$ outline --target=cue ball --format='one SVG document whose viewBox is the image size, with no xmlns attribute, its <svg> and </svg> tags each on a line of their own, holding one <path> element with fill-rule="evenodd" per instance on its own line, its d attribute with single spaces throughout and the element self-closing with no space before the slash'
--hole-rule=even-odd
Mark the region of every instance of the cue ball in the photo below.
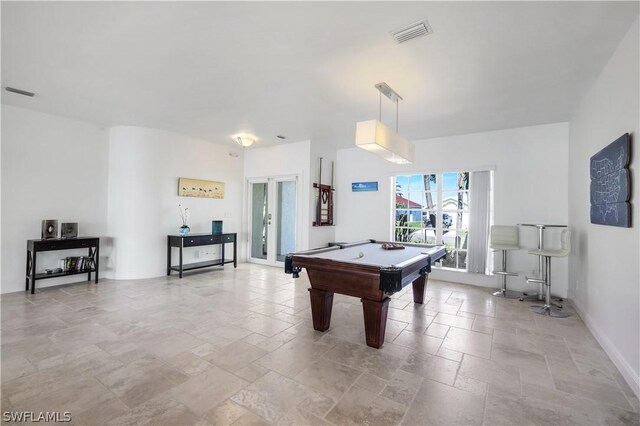
<svg viewBox="0 0 640 426">
<path fill-rule="evenodd" d="M 360 258 L 364 257 L 364 253 L 363 252 L 359 252 L 358 255 L 359 259 Z"/>
</svg>

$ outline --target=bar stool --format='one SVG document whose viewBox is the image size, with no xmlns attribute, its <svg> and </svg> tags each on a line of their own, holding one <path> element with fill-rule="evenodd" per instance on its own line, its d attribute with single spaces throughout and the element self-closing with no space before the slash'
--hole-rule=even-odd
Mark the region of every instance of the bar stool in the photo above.
<svg viewBox="0 0 640 426">
<path fill-rule="evenodd" d="M 493 271 L 494 274 L 501 276 L 502 282 L 502 287 L 492 294 L 495 296 L 509 298 L 518 298 L 524 295 L 520 292 L 513 291 L 506 288 L 508 276 L 517 276 L 520 274 L 507 271 L 507 251 L 516 250 L 520 249 L 519 244 L 518 228 L 515 226 L 492 225 L 490 229 L 490 248 L 494 251 L 502 251 L 502 269 L 498 271 Z"/>
<path fill-rule="evenodd" d="M 558 250 L 543 249 L 539 250 L 529 250 L 529 254 L 545 257 L 544 280 L 536 279 L 528 279 L 527 282 L 535 282 L 544 284 L 545 305 L 541 306 L 531 306 L 528 310 L 543 315 L 548 315 L 553 317 L 564 318 L 569 317 L 569 314 L 560 310 L 555 303 L 551 302 L 551 257 L 567 257 L 571 251 L 571 234 L 570 229 L 566 228 L 561 231 L 561 248 Z"/>
<path fill-rule="evenodd" d="M 523 296 L 519 300 L 521 301 L 533 299 L 533 300 L 544 301 L 544 256 L 538 255 L 538 272 L 537 277 L 533 278 L 525 277 L 527 283 L 537 283 L 539 288 L 538 292 L 528 291 L 523 292 Z M 544 238 L 545 230 L 549 228 L 567 228 L 567 225 L 547 224 L 537 224 L 521 223 L 517 226 L 526 227 L 532 227 L 537 228 L 538 234 L 538 242 L 537 246 L 538 252 L 544 248 Z M 562 298 L 559 298 L 552 296 L 552 300 L 562 302 Z M 551 303 L 558 307 L 562 309 L 562 306 L 554 303 Z"/>
</svg>

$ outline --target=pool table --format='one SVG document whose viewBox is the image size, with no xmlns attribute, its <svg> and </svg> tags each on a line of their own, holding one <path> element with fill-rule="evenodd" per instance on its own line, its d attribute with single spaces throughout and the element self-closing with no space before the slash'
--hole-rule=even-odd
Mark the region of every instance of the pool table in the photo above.
<svg viewBox="0 0 640 426">
<path fill-rule="evenodd" d="M 383 345 L 390 296 L 412 283 L 414 303 L 424 303 L 424 290 L 432 264 L 442 259 L 446 254 L 445 246 L 402 244 L 404 249 L 385 250 L 381 241 L 369 240 L 360 242 L 344 244 L 340 243 L 329 247 L 288 254 L 285 259 L 285 272 L 297 277 L 302 268 L 306 269 L 311 285 L 309 289 L 314 330 L 326 331 L 330 325 L 333 298 L 333 294 L 337 293 L 361 298 L 364 317 L 366 341 L 368 346 L 379 348 Z"/>
</svg>

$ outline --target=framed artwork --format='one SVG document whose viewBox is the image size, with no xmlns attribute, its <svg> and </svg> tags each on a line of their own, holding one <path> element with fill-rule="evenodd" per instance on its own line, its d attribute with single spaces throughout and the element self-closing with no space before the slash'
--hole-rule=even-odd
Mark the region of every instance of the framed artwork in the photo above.
<svg viewBox="0 0 640 426">
<path fill-rule="evenodd" d="M 590 223 L 621 227 L 631 227 L 631 206 L 630 202 L 631 190 L 631 179 L 629 167 L 630 159 L 630 134 L 626 133 L 591 157 L 590 162 L 590 175 L 591 179 L 590 188 Z"/>
<path fill-rule="evenodd" d="M 372 182 L 353 182 L 352 185 L 352 192 L 367 192 L 378 191 L 378 183 L 379 182 L 376 181 Z"/>
<path fill-rule="evenodd" d="M 185 178 L 180 177 L 178 184 L 178 196 L 224 199 L 224 193 L 225 183 L 220 182 Z"/>
</svg>

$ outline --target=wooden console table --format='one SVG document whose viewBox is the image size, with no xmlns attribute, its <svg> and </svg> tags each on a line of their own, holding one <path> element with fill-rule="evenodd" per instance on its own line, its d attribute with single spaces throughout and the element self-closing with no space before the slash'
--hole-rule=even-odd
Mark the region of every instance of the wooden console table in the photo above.
<svg viewBox="0 0 640 426">
<path fill-rule="evenodd" d="M 87 273 L 89 282 L 91 279 L 91 273 L 95 271 L 95 283 L 98 284 L 99 252 L 99 238 L 95 237 L 80 237 L 71 239 L 36 239 L 27 241 L 26 280 L 26 290 L 28 291 L 31 283 L 31 294 L 35 294 L 35 281 L 38 280 Z M 88 248 L 88 257 L 93 260 L 93 267 L 78 271 L 64 271 L 57 273 L 45 274 L 47 273 L 36 273 L 37 269 L 37 252 L 79 249 Z"/>
<path fill-rule="evenodd" d="M 223 234 L 191 234 L 186 236 L 172 235 L 167 235 L 167 276 L 173 270 L 178 272 L 181 279 L 184 271 L 186 271 L 222 265 L 229 263 L 233 263 L 237 268 L 237 233 L 225 233 Z M 217 259 L 187 264 L 183 264 L 183 248 L 188 247 L 207 246 L 210 245 L 221 245 L 221 257 Z M 233 244 L 233 259 L 225 259 L 225 246 L 228 242 Z M 178 265 L 172 265 L 172 247 L 179 248 L 179 261 Z"/>
</svg>

